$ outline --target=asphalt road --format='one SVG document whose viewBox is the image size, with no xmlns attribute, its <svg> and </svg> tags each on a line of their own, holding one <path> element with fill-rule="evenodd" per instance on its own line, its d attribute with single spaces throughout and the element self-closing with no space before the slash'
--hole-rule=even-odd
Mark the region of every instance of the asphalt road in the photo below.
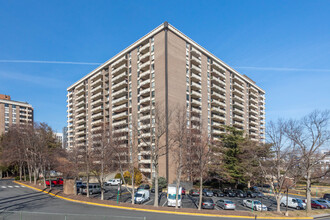
<svg viewBox="0 0 330 220">
<path fill-rule="evenodd" d="M 167 220 L 171 219 L 186 220 L 198 220 L 220 219 L 213 217 L 191 216 L 144 212 L 140 211 L 134 211 L 111 208 L 93 206 L 66 201 L 41 192 L 37 192 L 29 188 L 13 183 L 12 180 L 0 180 L 0 219 L 15 219 L 34 220 L 45 219 L 50 220 L 54 219 L 79 220 L 92 219 L 90 220 L 105 219 L 109 220 L 142 219 L 148 219 Z M 187 207 L 196 208 L 197 199 L 198 197 L 185 196 L 183 200 L 183 207 Z M 106 194 L 107 195 L 106 199 L 114 199 L 116 196 L 116 187 L 109 187 Z M 160 206 L 166 206 L 166 195 L 163 193 L 160 200 Z M 130 195 L 124 191 L 121 199 L 130 202 Z M 142 206 L 153 205 L 153 194 L 151 194 L 152 198 L 146 203 L 140 205 Z M 243 205 L 241 209 L 239 204 L 237 208 L 241 210 L 246 209 Z M 231 200 L 237 200 L 237 204 L 240 202 L 238 198 L 231 198 Z M 230 218 L 235 220 L 240 218 Z M 97 197 L 100 195 L 92 195 Z M 214 198 L 215 202 L 218 198 Z M 12 213 L 13 210 L 16 213 Z"/>
</svg>

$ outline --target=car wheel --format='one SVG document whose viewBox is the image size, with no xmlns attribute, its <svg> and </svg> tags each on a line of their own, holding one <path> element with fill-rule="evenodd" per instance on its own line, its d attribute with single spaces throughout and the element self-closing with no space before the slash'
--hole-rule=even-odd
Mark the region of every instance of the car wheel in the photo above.
<svg viewBox="0 0 330 220">
<path fill-rule="evenodd" d="M 300 210 L 300 207 L 298 206 L 295 208 L 298 210 Z"/>
<path fill-rule="evenodd" d="M 281 203 L 280 206 L 284 207 L 284 203 Z"/>
</svg>

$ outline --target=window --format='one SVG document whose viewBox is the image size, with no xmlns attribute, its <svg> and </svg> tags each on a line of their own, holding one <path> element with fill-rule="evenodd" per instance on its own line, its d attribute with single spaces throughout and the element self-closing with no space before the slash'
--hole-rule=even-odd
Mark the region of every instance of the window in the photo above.
<svg viewBox="0 0 330 220">
<path fill-rule="evenodd" d="M 152 45 L 151 50 L 151 52 L 154 52 L 154 45 Z"/>
<path fill-rule="evenodd" d="M 12 105 L 12 108 L 16 108 L 16 105 Z"/>
<path fill-rule="evenodd" d="M 187 93 L 186 98 L 186 100 L 189 101 L 189 95 Z"/>
<path fill-rule="evenodd" d="M 152 91 L 152 97 L 155 97 L 155 91 Z"/>
<path fill-rule="evenodd" d="M 9 117 L 9 113 L 5 113 L 5 117 Z"/>
<path fill-rule="evenodd" d="M 155 82 L 153 80 L 152 84 L 152 88 L 156 87 L 155 86 Z"/>
<path fill-rule="evenodd" d="M 9 107 L 9 104 L 5 104 L 5 107 Z"/>
</svg>

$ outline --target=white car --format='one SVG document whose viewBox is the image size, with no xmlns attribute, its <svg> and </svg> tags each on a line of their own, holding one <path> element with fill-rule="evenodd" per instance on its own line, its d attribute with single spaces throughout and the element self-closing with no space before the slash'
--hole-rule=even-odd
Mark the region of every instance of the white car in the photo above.
<svg viewBox="0 0 330 220">
<path fill-rule="evenodd" d="M 267 206 L 266 206 L 259 201 L 257 200 L 245 199 L 247 200 L 243 200 L 243 206 L 245 206 L 252 209 L 253 207 L 253 210 L 260 211 L 265 211 L 269 210 L 267 208 Z"/>
<path fill-rule="evenodd" d="M 120 185 L 118 184 L 122 184 L 122 183 L 121 179 L 110 179 L 112 180 L 108 180 L 106 183 L 106 185 L 115 186 Z"/>
</svg>

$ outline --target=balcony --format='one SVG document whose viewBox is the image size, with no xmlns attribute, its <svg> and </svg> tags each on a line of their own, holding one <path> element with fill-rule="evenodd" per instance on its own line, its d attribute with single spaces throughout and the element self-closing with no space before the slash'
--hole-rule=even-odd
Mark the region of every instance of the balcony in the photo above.
<svg viewBox="0 0 330 220">
<path fill-rule="evenodd" d="M 85 106 L 85 100 L 83 100 L 77 103 L 76 104 L 75 106 L 78 108 L 82 106 Z"/>
<path fill-rule="evenodd" d="M 117 113 L 112 116 L 113 120 L 120 120 L 128 117 L 128 114 L 126 110 L 125 112 L 119 113 Z"/>
<path fill-rule="evenodd" d="M 103 118 L 103 112 L 99 112 L 99 113 L 94 114 L 90 117 L 94 120 L 98 119 Z"/>
<path fill-rule="evenodd" d="M 191 72 L 193 73 L 200 74 L 201 72 L 201 68 L 200 67 L 193 64 L 191 66 Z"/>
<path fill-rule="evenodd" d="M 252 85 L 249 89 L 250 92 L 257 93 L 258 95 L 258 90 L 254 87 Z"/>
<path fill-rule="evenodd" d="M 197 57 L 200 57 L 201 56 L 201 52 L 198 51 L 198 50 L 193 47 L 191 49 L 191 54 Z"/>
<path fill-rule="evenodd" d="M 220 72 L 220 71 L 214 68 L 212 68 L 211 73 L 212 76 L 219 78 L 222 80 L 225 80 L 226 78 L 225 73 L 224 72 Z"/>
<path fill-rule="evenodd" d="M 113 84 L 112 85 L 112 90 L 113 92 L 117 90 L 121 89 L 125 87 L 127 87 L 127 82 L 128 84 L 127 80 L 123 80 L 123 81 Z"/>
<path fill-rule="evenodd" d="M 195 82 L 191 82 L 191 89 L 200 90 L 201 90 L 201 84 Z"/>
<path fill-rule="evenodd" d="M 241 103 L 244 103 L 244 99 L 236 95 L 233 95 L 233 100 Z"/>
<path fill-rule="evenodd" d="M 261 120 L 264 120 L 265 119 L 265 115 L 260 115 Z"/>
<path fill-rule="evenodd" d="M 259 118 L 254 115 L 250 115 L 249 118 L 255 120 L 259 120 L 257 119 Z"/>
<path fill-rule="evenodd" d="M 249 100 L 249 102 L 254 104 L 257 105 L 258 104 L 258 100 L 256 99 L 254 99 L 250 97 Z"/>
<path fill-rule="evenodd" d="M 83 82 L 81 83 L 75 87 L 76 91 L 76 92 L 80 90 L 85 88 L 85 84 Z M 72 96 L 72 93 L 71 94 Z"/>
<path fill-rule="evenodd" d="M 198 74 L 192 72 L 191 75 L 191 80 L 198 83 L 201 82 L 201 76 Z"/>
<path fill-rule="evenodd" d="M 237 114 L 243 115 L 244 113 L 243 109 L 239 108 L 238 108 L 234 106 L 233 108 L 233 112 Z"/>
<path fill-rule="evenodd" d="M 76 91 L 76 97 L 78 97 L 80 95 L 84 94 L 85 90 L 84 87 Z"/>
<path fill-rule="evenodd" d="M 226 120 L 225 116 L 221 116 L 216 114 L 212 114 L 211 119 L 212 117 L 212 120 L 216 121 L 225 122 Z"/>
<path fill-rule="evenodd" d="M 86 133 L 86 131 L 84 130 L 80 130 L 82 131 L 79 131 L 75 134 L 78 136 L 87 134 Z M 79 139 L 78 137 L 77 141 Z"/>
<path fill-rule="evenodd" d="M 211 99 L 211 105 L 214 106 L 219 106 L 223 108 L 226 108 L 226 104 L 223 102 L 219 101 L 216 99 Z"/>
<path fill-rule="evenodd" d="M 201 93 L 194 90 L 192 90 L 191 93 L 191 97 L 194 98 L 201 98 L 202 96 L 202 94 Z"/>
<path fill-rule="evenodd" d="M 234 121 L 233 126 L 238 128 L 243 129 L 244 125 L 242 122 Z"/>
<path fill-rule="evenodd" d="M 151 172 L 151 168 L 139 168 L 141 172 L 146 173 L 150 173 Z"/>
<path fill-rule="evenodd" d="M 113 127 L 122 127 L 127 125 L 128 123 L 126 119 L 119 121 L 117 121 L 113 123 L 112 124 Z"/>
<path fill-rule="evenodd" d="M 212 67 L 213 67 L 222 73 L 225 73 L 226 71 L 226 69 L 219 64 L 215 62 L 212 62 Z"/>
<path fill-rule="evenodd" d="M 150 120 L 150 115 L 148 114 L 149 115 L 145 115 L 139 118 L 140 120 L 141 121 Z"/>
<path fill-rule="evenodd" d="M 124 81 L 127 77 L 127 72 L 125 72 L 127 71 L 123 72 L 118 75 L 114 77 L 113 76 L 112 82 L 113 84 L 117 83 L 121 81 Z"/>
<path fill-rule="evenodd" d="M 139 136 L 143 138 L 147 138 L 147 139 L 151 137 L 151 136 L 150 132 L 146 132 L 148 133 L 143 133 Z"/>
<path fill-rule="evenodd" d="M 78 118 L 85 117 L 85 112 L 83 112 L 79 114 L 75 117 Z"/>
<path fill-rule="evenodd" d="M 85 111 L 85 106 L 83 106 L 79 108 L 74 112 L 77 114 L 78 114 Z"/>
<path fill-rule="evenodd" d="M 150 52 L 148 52 L 146 53 L 141 56 L 140 57 L 140 62 L 144 63 L 145 62 L 149 60 L 150 58 Z"/>
<path fill-rule="evenodd" d="M 84 124 L 86 122 L 85 118 L 82 118 L 78 120 L 77 119 L 76 124 L 80 125 L 78 124 Z"/>
<path fill-rule="evenodd" d="M 141 90 L 140 93 L 141 96 L 150 96 L 150 88 L 148 88 Z"/>
<path fill-rule="evenodd" d="M 249 123 L 250 124 L 254 126 L 258 126 L 258 122 L 256 121 L 250 120 Z"/>
<path fill-rule="evenodd" d="M 90 91 L 94 94 L 98 92 L 101 92 L 103 90 L 103 86 L 101 85 L 95 87 Z"/>
<path fill-rule="evenodd" d="M 224 88 L 226 87 L 226 83 L 219 77 L 212 76 L 211 79 L 212 83 L 213 83 Z"/>
<path fill-rule="evenodd" d="M 139 110 L 140 113 L 149 112 L 150 110 L 150 106 L 147 106 L 140 108 L 140 112 Z"/>
<path fill-rule="evenodd" d="M 201 110 L 200 109 L 195 107 L 191 107 L 191 112 L 197 114 L 197 115 L 201 115 Z"/>
<path fill-rule="evenodd" d="M 103 93 L 101 92 L 94 94 L 91 96 L 92 101 L 93 100 L 94 101 L 98 99 L 101 99 L 103 97 Z"/>
<path fill-rule="evenodd" d="M 140 102 L 140 104 L 149 103 L 151 99 L 149 96 L 141 99 L 140 100 L 139 104 Z"/>
<path fill-rule="evenodd" d="M 251 108 L 249 110 L 250 115 L 251 114 L 258 115 L 258 112 Z"/>
<path fill-rule="evenodd" d="M 128 106 L 127 102 L 126 104 L 125 102 L 124 104 L 117 106 L 113 108 L 112 109 L 113 112 L 120 112 L 124 110 L 127 110 Z"/>
<path fill-rule="evenodd" d="M 139 162 L 139 163 L 144 164 L 150 164 L 151 163 L 151 159 L 141 159 Z"/>
<path fill-rule="evenodd" d="M 217 93 L 225 94 L 226 92 L 226 90 L 218 85 L 217 84 L 213 84 L 212 82 L 211 86 L 212 90 L 219 92 Z"/>
<path fill-rule="evenodd" d="M 69 123 L 73 123 L 73 118 L 70 118 L 66 121 Z"/>
<path fill-rule="evenodd" d="M 103 99 L 96 99 L 98 100 L 94 100 L 92 103 L 92 106 L 95 107 L 100 105 L 103 104 Z"/>
<path fill-rule="evenodd" d="M 218 135 L 216 136 L 221 135 L 226 132 L 216 129 L 213 129 L 212 131 L 212 135 Z"/>
<path fill-rule="evenodd" d="M 103 123 L 103 119 L 99 119 L 94 121 L 93 119 L 93 122 L 90 124 L 93 126 L 99 126 Z"/>
<path fill-rule="evenodd" d="M 226 97 L 225 96 L 214 91 L 211 91 L 211 95 L 213 99 L 217 99 L 223 101 L 227 100 L 226 99 Z"/>
<path fill-rule="evenodd" d="M 244 122 L 244 117 L 240 116 L 241 115 L 234 114 L 233 117 L 233 119 L 240 122 Z"/>
<path fill-rule="evenodd" d="M 258 128 L 251 126 L 249 128 L 250 131 L 258 132 Z"/>
<path fill-rule="evenodd" d="M 103 106 L 102 105 L 94 108 L 92 108 L 92 112 L 94 113 L 103 111 Z"/>
<path fill-rule="evenodd" d="M 143 54 L 149 51 L 150 43 L 149 45 L 149 41 L 148 43 L 144 45 L 141 47 L 140 47 L 139 51 L 142 55 Z"/>
<path fill-rule="evenodd" d="M 254 109 L 257 110 L 258 110 L 258 106 L 251 102 L 249 103 L 249 107 Z"/>
<path fill-rule="evenodd" d="M 191 99 L 191 105 L 194 106 L 198 106 L 196 107 L 201 106 L 201 101 L 198 99 Z"/>
<path fill-rule="evenodd" d="M 240 96 L 244 96 L 244 92 L 236 88 L 233 88 L 232 93 Z"/>
<path fill-rule="evenodd" d="M 150 69 L 150 61 L 148 62 L 146 62 L 141 65 L 140 66 L 140 70 L 145 71 L 149 69 Z"/>
<path fill-rule="evenodd" d="M 233 106 L 236 107 L 241 108 L 239 109 L 244 109 L 244 105 L 238 102 L 233 102 Z"/>
<path fill-rule="evenodd" d="M 150 80 L 145 80 L 143 81 L 138 85 L 142 88 L 150 87 Z"/>
<path fill-rule="evenodd" d="M 140 128 L 141 129 L 143 130 L 150 129 L 150 123 L 146 123 L 148 124 L 141 125 Z"/>
<path fill-rule="evenodd" d="M 102 77 L 102 73 L 100 70 L 98 73 L 94 74 L 95 75 L 91 77 L 91 81 L 94 81 L 99 78 Z"/>
<path fill-rule="evenodd" d="M 112 104 L 117 106 L 118 105 L 122 104 L 128 101 L 128 97 L 127 96 L 123 96 L 123 97 L 118 98 L 112 101 Z"/>
<path fill-rule="evenodd" d="M 258 98 L 258 94 L 252 93 L 250 91 L 249 96 L 250 98 L 257 99 Z"/>
<path fill-rule="evenodd" d="M 225 115 L 226 113 L 226 111 L 220 108 L 213 107 L 212 109 L 211 107 L 211 110 L 212 112 L 217 114 L 221 114 Z"/>
<path fill-rule="evenodd" d="M 126 127 L 122 128 L 114 129 L 114 131 L 116 134 L 121 133 L 127 133 L 128 131 L 128 127 Z"/>
<path fill-rule="evenodd" d="M 77 125 L 76 130 L 85 130 L 86 128 L 85 124 L 82 124 L 78 126 Z"/>
<path fill-rule="evenodd" d="M 126 56 L 124 56 L 120 58 L 111 65 L 113 66 L 111 67 L 116 68 L 122 64 L 127 62 Z"/>
<path fill-rule="evenodd" d="M 113 93 L 112 94 L 113 99 L 116 98 L 120 97 L 124 95 L 126 96 L 127 94 L 127 88 L 123 88 L 123 89 L 117 91 Z"/>
<path fill-rule="evenodd" d="M 91 83 L 92 88 L 93 87 L 96 87 L 97 85 L 101 85 L 103 82 L 102 78 L 100 78 L 96 80 Z"/>
<path fill-rule="evenodd" d="M 140 79 L 145 79 L 143 80 L 151 78 L 150 77 L 150 70 L 146 70 L 148 71 L 145 71 L 139 74 L 141 75 L 140 76 L 139 75 Z"/>
<path fill-rule="evenodd" d="M 245 83 L 243 79 L 242 79 L 236 75 L 233 77 L 233 81 L 236 82 L 240 83 L 238 84 L 243 84 L 244 86 Z"/>
<path fill-rule="evenodd" d="M 216 121 L 212 121 L 211 123 L 212 127 L 223 128 L 224 124 L 220 123 Z"/>
<path fill-rule="evenodd" d="M 127 70 L 127 66 L 125 62 L 124 64 L 123 64 L 117 68 L 112 71 L 112 77 L 114 77 L 118 75 L 123 72 L 126 72 Z"/>
<path fill-rule="evenodd" d="M 244 87 L 240 84 L 236 82 L 234 82 L 233 87 L 236 88 L 241 89 L 239 90 L 244 91 Z"/>
<path fill-rule="evenodd" d="M 200 59 L 195 57 L 196 56 L 191 56 L 191 63 L 192 63 L 198 66 L 201 64 L 201 60 Z"/>
</svg>

